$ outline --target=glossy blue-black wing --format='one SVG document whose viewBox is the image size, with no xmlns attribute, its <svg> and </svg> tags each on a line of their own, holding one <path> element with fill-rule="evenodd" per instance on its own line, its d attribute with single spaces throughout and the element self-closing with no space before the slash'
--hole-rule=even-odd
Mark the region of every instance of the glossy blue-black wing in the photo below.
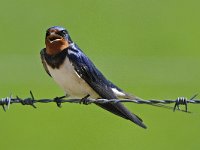
<svg viewBox="0 0 200 150">
<path fill-rule="evenodd" d="M 111 99 L 117 99 L 111 88 L 115 86 L 114 85 L 104 77 L 104 76 L 95 66 L 91 61 L 79 48 L 74 46 L 74 47 L 68 49 L 68 57 L 70 61 L 74 67 L 79 76 L 85 80 L 91 87 L 100 97 L 100 98 Z M 146 128 L 146 126 L 142 123 L 142 119 L 141 119 L 136 115 L 132 114 L 123 104 L 119 103 L 107 103 L 105 104 L 96 104 L 99 106 L 113 113 L 126 119 L 130 120 L 135 123 L 144 128 Z"/>
<path fill-rule="evenodd" d="M 41 60 L 44 68 L 47 74 L 51 77 L 51 75 L 48 69 L 45 61 L 45 56 L 44 58 L 45 52 L 44 53 L 45 49 L 42 49 L 40 52 Z"/>
</svg>

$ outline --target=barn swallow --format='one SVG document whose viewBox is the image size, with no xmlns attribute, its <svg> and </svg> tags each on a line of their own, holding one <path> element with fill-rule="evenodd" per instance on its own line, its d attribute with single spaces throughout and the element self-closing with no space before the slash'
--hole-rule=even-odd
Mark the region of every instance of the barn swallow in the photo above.
<svg viewBox="0 0 200 150">
<path fill-rule="evenodd" d="M 45 70 L 65 92 L 68 96 L 76 98 L 80 98 L 89 97 L 95 99 L 103 98 L 104 99 L 117 99 L 121 98 L 128 99 L 137 99 L 137 97 L 130 95 L 126 93 L 118 87 L 108 80 L 105 77 L 96 67 L 92 62 L 83 52 L 72 40 L 68 32 L 64 27 L 54 26 L 49 28 L 46 32 L 45 42 L 46 48 L 42 49 L 40 53 L 42 62 Z M 123 104 L 119 103 L 106 103 L 104 104 L 95 104 L 102 108 L 114 114 L 131 121 L 143 128 L 147 128 L 143 122 L 141 118 L 134 114 L 129 111 Z"/>
</svg>

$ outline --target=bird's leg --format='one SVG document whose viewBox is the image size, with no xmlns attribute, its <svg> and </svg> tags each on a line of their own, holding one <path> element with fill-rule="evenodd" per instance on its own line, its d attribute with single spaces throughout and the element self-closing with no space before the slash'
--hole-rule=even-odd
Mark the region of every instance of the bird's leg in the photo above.
<svg viewBox="0 0 200 150">
<path fill-rule="evenodd" d="M 58 107 L 61 107 L 62 99 L 68 97 L 67 93 L 66 95 L 58 97 L 56 97 L 53 99 L 55 103 L 56 103 Z"/>
<path fill-rule="evenodd" d="M 90 95 L 89 94 L 87 95 L 81 99 L 79 103 L 81 104 L 88 105 L 89 103 L 88 98 Z"/>
</svg>

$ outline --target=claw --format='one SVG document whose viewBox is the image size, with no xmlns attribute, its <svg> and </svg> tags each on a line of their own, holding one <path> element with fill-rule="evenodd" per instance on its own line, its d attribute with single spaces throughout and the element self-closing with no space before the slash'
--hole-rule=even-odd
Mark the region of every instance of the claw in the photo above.
<svg viewBox="0 0 200 150">
<path fill-rule="evenodd" d="M 87 95 L 81 99 L 79 103 L 81 104 L 88 105 L 89 103 L 88 97 L 91 96 L 89 94 Z"/>
<path fill-rule="evenodd" d="M 66 97 L 67 96 L 62 96 L 60 97 L 55 97 L 54 99 L 54 103 L 55 101 L 57 105 L 60 109 L 62 106 L 61 107 L 62 99 Z"/>
</svg>

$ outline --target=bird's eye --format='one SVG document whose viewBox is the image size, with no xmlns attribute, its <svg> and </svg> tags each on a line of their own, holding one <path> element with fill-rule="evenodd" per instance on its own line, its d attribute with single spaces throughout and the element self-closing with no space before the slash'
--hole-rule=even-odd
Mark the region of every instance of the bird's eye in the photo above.
<svg viewBox="0 0 200 150">
<path fill-rule="evenodd" d="M 67 33 L 67 31 L 65 30 L 61 30 L 58 34 L 62 36 L 65 36 Z"/>
</svg>

